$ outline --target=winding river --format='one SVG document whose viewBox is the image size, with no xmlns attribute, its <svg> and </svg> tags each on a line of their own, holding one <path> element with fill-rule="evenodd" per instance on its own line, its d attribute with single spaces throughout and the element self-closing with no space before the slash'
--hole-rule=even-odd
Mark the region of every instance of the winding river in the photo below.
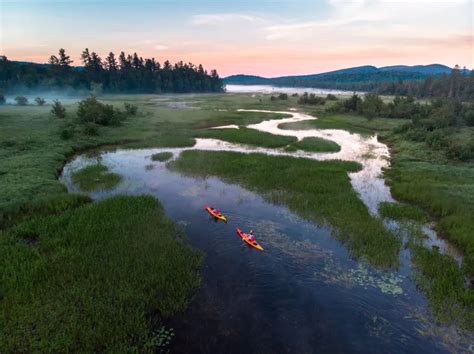
<svg viewBox="0 0 474 354">
<path fill-rule="evenodd" d="M 185 231 L 191 245 L 203 251 L 202 286 L 186 312 L 171 319 L 167 325 L 175 329 L 176 337 L 170 349 L 174 352 L 203 353 L 281 353 L 346 352 L 377 353 L 382 350 L 395 353 L 432 352 L 455 352 L 472 350 L 472 339 L 461 336 L 455 329 L 437 325 L 431 315 L 425 299 L 411 279 L 412 271 L 407 249 L 401 252 L 401 265 L 397 271 L 382 272 L 352 258 L 347 249 L 331 236 L 332 231 L 330 227 L 307 222 L 281 205 L 271 204 L 260 196 L 237 185 L 229 184 L 213 177 L 197 178 L 182 175 L 168 169 L 166 163 L 151 161 L 151 154 L 170 150 L 176 159 L 183 150 L 229 151 L 283 155 L 321 160 L 340 159 L 360 162 L 362 170 L 350 174 L 351 183 L 372 214 L 377 215 L 378 204 L 383 201 L 394 202 L 382 176 L 382 169 L 389 166 L 389 149 L 374 137 L 366 137 L 341 130 L 285 130 L 279 128 L 279 124 L 314 119 L 311 115 L 290 111 L 290 118 L 263 121 L 248 127 L 275 134 L 298 137 L 319 137 L 334 141 L 342 147 L 338 153 L 287 152 L 282 149 L 268 149 L 234 144 L 214 139 L 196 139 L 196 145 L 190 148 L 167 148 L 106 151 L 93 155 L 79 155 L 65 166 L 61 179 L 72 192 L 81 191 L 71 181 L 72 172 L 99 161 L 123 177 L 122 182 L 111 190 L 89 193 L 93 198 L 100 199 L 116 194 L 150 194 L 160 199 L 168 215 Z M 266 252 L 261 254 L 245 246 L 234 233 L 234 226 L 253 229 Z M 229 224 L 216 223 L 202 210 L 205 203 L 218 205 L 229 216 Z M 227 126 L 222 128 L 235 129 L 239 127 Z"/>
</svg>

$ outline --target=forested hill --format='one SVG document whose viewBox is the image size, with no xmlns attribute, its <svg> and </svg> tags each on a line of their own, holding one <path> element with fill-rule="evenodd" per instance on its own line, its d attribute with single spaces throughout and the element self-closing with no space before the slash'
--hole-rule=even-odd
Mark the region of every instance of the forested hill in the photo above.
<svg viewBox="0 0 474 354">
<path fill-rule="evenodd" d="M 52 55 L 47 64 L 9 61 L 5 56 L 0 56 L 0 90 L 7 94 L 24 93 L 31 91 L 47 91 L 60 90 L 64 92 L 69 91 L 88 91 L 110 93 L 178 93 L 201 92 L 222 92 L 224 85 L 216 70 L 211 70 L 209 74 L 201 65 L 179 62 L 172 65 L 168 60 L 161 64 L 153 58 L 141 58 L 136 53 L 132 55 L 121 52 L 117 58 L 112 52 L 104 59 L 94 52 L 85 49 L 82 54 L 82 66 L 72 66 L 73 62 L 62 48 L 57 56 Z"/>
<path fill-rule="evenodd" d="M 446 66 L 438 64 L 430 65 L 405 66 L 401 65 L 385 67 L 363 66 L 339 70 L 320 74 L 266 78 L 249 75 L 234 75 L 224 79 L 225 84 L 265 85 L 324 88 L 373 92 L 384 94 L 410 95 L 426 97 L 451 96 L 457 96 L 461 98 L 474 96 L 467 87 L 474 80 L 472 71 L 467 70 L 456 67 L 452 69 Z M 458 83 L 455 87 L 453 82 Z"/>
</svg>

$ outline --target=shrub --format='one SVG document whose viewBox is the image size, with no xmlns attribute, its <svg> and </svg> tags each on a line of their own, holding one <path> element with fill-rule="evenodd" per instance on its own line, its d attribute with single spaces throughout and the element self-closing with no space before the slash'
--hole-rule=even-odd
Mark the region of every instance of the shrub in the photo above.
<svg viewBox="0 0 474 354">
<path fill-rule="evenodd" d="M 474 109 L 472 108 L 468 110 L 464 113 L 463 120 L 464 118 L 464 123 L 468 126 L 474 127 Z"/>
<path fill-rule="evenodd" d="M 327 100 L 331 101 L 335 101 L 338 100 L 337 96 L 336 96 L 333 94 L 327 94 L 326 99 Z"/>
<path fill-rule="evenodd" d="M 17 104 L 17 105 L 24 106 L 28 104 L 28 99 L 24 96 L 17 96 L 16 98 L 15 96 L 15 100 Z"/>
<path fill-rule="evenodd" d="M 438 129 L 427 133 L 426 136 L 425 140 L 427 144 L 435 148 L 441 148 L 446 145 L 446 138 L 448 134 L 446 130 L 442 129 Z"/>
<path fill-rule="evenodd" d="M 133 116 L 137 114 L 138 108 L 137 106 L 126 102 L 124 104 L 124 108 L 127 115 L 129 115 Z"/>
<path fill-rule="evenodd" d="M 116 125 L 120 124 L 120 121 L 124 118 L 123 113 L 118 110 L 114 109 L 113 105 L 104 104 L 100 102 L 93 96 L 85 99 L 80 102 L 77 112 L 78 117 L 82 123 L 92 123 L 106 126 L 111 125 Z"/>
<path fill-rule="evenodd" d="M 37 97 L 36 96 L 35 101 L 38 106 L 43 106 L 46 102 L 43 98 L 39 97 Z"/>
<path fill-rule="evenodd" d="M 384 107 L 384 104 L 381 98 L 377 94 L 369 93 L 364 96 L 364 99 L 360 102 L 356 103 L 356 110 L 363 114 L 367 116 L 367 118 L 372 119 L 380 115 Z"/>
<path fill-rule="evenodd" d="M 317 96 L 313 93 L 309 94 L 306 92 L 299 98 L 298 103 L 301 104 L 320 105 L 324 105 L 326 101 L 324 98 Z"/>
<path fill-rule="evenodd" d="M 85 134 L 89 136 L 97 136 L 98 134 L 98 127 L 96 124 L 87 122 L 89 123 L 85 123 L 84 128 L 84 134 Z"/>
<path fill-rule="evenodd" d="M 458 141 L 454 141 L 449 144 L 448 149 L 448 155 L 449 157 L 458 159 L 461 161 L 469 161 L 473 159 L 474 159 L 474 143 L 468 144 L 463 143 Z"/>
<path fill-rule="evenodd" d="M 292 97 L 298 97 L 299 96 L 298 93 L 294 93 L 293 92 Z"/>
<path fill-rule="evenodd" d="M 283 100 L 287 100 L 288 98 L 288 94 L 284 93 L 280 93 L 278 96 L 278 99 Z"/>
<path fill-rule="evenodd" d="M 63 119 L 66 117 L 66 110 L 64 106 L 62 105 L 60 101 L 56 100 L 53 103 L 51 111 L 53 115 L 54 115 L 58 118 Z"/>
<path fill-rule="evenodd" d="M 278 98 L 272 95 L 270 98 L 271 101 L 276 101 L 277 99 Z"/>
<path fill-rule="evenodd" d="M 74 132 L 73 128 L 69 127 L 65 127 L 67 128 L 63 128 L 60 133 L 60 136 L 62 140 L 68 140 L 72 138 L 74 134 Z"/>
<path fill-rule="evenodd" d="M 354 93 L 351 97 L 343 102 L 343 107 L 346 112 L 359 112 L 360 110 L 360 106 L 362 102 L 362 100 L 358 95 Z"/>
<path fill-rule="evenodd" d="M 0 93 L 0 105 L 2 105 L 6 103 L 6 100 L 3 94 Z"/>
</svg>

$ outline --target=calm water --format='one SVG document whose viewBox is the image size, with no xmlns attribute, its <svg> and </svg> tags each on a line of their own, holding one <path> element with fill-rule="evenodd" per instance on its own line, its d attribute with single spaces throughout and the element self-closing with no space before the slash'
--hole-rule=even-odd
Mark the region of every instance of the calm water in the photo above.
<svg viewBox="0 0 474 354">
<path fill-rule="evenodd" d="M 216 178 L 191 178 L 169 171 L 164 163 L 151 161 L 150 156 L 161 149 L 119 150 L 92 157 L 80 156 L 66 165 L 62 178 L 70 191 L 79 191 L 70 181 L 70 172 L 98 160 L 123 177 L 123 181 L 111 191 L 90 193 L 92 197 L 99 199 L 116 194 L 150 194 L 160 199 L 167 214 L 184 229 L 191 244 L 203 252 L 202 285 L 187 311 L 175 317 L 167 324 L 175 329 L 176 335 L 171 348 L 172 352 L 203 353 L 281 353 L 348 352 L 369 353 L 440 352 L 468 350 L 469 342 L 461 338 L 452 338 L 446 329 L 435 326 L 427 310 L 426 302 L 411 280 L 406 251 L 402 252 L 402 267 L 396 272 L 378 272 L 352 259 L 346 249 L 331 236 L 331 227 L 306 222 L 282 206 L 270 204 L 259 195 L 235 185 L 228 184 Z M 261 253 L 244 245 L 234 231 L 237 226 L 246 230 L 253 228 L 257 239 L 267 252 Z M 229 218 L 228 224 L 214 222 L 203 209 L 205 203 L 218 206 Z"/>
</svg>

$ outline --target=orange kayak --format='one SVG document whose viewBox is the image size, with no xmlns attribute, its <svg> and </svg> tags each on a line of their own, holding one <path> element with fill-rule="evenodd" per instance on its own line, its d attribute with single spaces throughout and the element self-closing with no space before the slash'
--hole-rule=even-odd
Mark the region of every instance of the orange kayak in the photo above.
<svg viewBox="0 0 474 354">
<path fill-rule="evenodd" d="M 227 222 L 227 218 L 223 215 L 220 213 L 216 213 L 214 210 L 214 208 L 210 207 L 207 205 L 205 205 L 205 209 L 209 214 L 217 219 L 224 221 L 226 224 Z"/>
<path fill-rule="evenodd" d="M 264 249 L 258 244 L 256 240 L 251 241 L 253 242 L 248 241 L 247 234 L 244 233 L 240 228 L 236 228 L 236 230 L 237 234 L 241 237 L 244 242 L 260 251 L 264 251 Z"/>
</svg>

